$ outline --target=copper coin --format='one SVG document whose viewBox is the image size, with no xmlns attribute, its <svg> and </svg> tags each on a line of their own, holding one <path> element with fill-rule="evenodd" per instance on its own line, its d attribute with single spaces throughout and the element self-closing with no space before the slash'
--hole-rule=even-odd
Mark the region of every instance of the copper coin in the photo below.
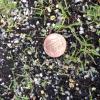
<svg viewBox="0 0 100 100">
<path fill-rule="evenodd" d="M 55 57 L 53 58 L 58 57 L 59 57 L 64 54 L 64 53 L 66 49 L 66 40 L 65 39 L 62 35 L 55 33 L 48 35 L 44 41 L 44 45 L 42 46 L 44 46 L 44 50 L 48 56 L 49 55 L 51 57 Z"/>
</svg>

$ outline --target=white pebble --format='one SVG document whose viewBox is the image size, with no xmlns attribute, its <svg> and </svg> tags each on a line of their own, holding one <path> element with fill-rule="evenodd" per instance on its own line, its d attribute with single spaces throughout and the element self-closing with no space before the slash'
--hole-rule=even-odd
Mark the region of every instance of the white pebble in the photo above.
<svg viewBox="0 0 100 100">
<path fill-rule="evenodd" d="M 1 77 L 0 79 L 0 83 L 2 81 Z"/>
<path fill-rule="evenodd" d="M 80 31 L 83 31 L 85 29 L 82 27 L 80 27 Z"/>
<path fill-rule="evenodd" d="M 96 51 L 99 52 L 100 48 L 98 47 L 97 46 Z"/>
<path fill-rule="evenodd" d="M 37 26 L 39 23 L 39 21 L 37 21 L 36 24 Z"/>
<path fill-rule="evenodd" d="M 86 15 L 86 14 L 84 14 L 83 16 L 85 19 Z"/>
<path fill-rule="evenodd" d="M 37 27 L 33 24 L 34 25 L 29 25 L 33 28 Z"/>
<path fill-rule="evenodd" d="M 39 84 L 39 79 L 35 78 L 34 79 L 35 84 Z"/>
<path fill-rule="evenodd" d="M 82 7 L 84 12 L 85 12 L 85 6 Z"/>
<path fill-rule="evenodd" d="M 51 66 L 49 66 L 50 69 L 54 69 L 53 68 L 52 64 Z"/>
<path fill-rule="evenodd" d="M 25 3 L 26 2 L 28 1 L 26 0 L 20 0 Z"/>
<path fill-rule="evenodd" d="M 10 33 L 10 37 L 13 37 L 15 35 L 12 33 Z"/>
<path fill-rule="evenodd" d="M 79 94 L 82 94 L 82 92 L 83 91 L 79 90 Z"/>
<path fill-rule="evenodd" d="M 5 57 L 8 59 L 11 59 L 11 57 L 9 56 Z"/>
<path fill-rule="evenodd" d="M 41 90 L 41 94 L 44 94 L 44 92 L 45 91 Z"/>
<path fill-rule="evenodd" d="M 67 53 L 65 57 L 68 58 L 69 56 Z"/>
<path fill-rule="evenodd" d="M 27 34 L 21 34 L 20 37 L 24 39 L 26 35 Z"/>
<path fill-rule="evenodd" d="M 24 91 L 23 87 L 20 88 L 22 92 Z"/>
<path fill-rule="evenodd" d="M 8 75 L 9 79 L 11 76 L 12 75 Z"/>
<path fill-rule="evenodd" d="M 90 29 L 93 29 L 93 26 L 90 26 Z"/>
<path fill-rule="evenodd" d="M 86 18 L 89 20 L 91 20 L 91 17 Z"/>
<path fill-rule="evenodd" d="M 46 8 L 49 13 L 51 12 L 51 8 L 49 7 Z"/>
<path fill-rule="evenodd" d="M 84 79 L 89 78 L 89 74 L 88 74 L 84 76 Z"/>
<path fill-rule="evenodd" d="M 70 95 L 70 92 L 69 91 L 65 91 L 65 94 Z"/>
<path fill-rule="evenodd" d="M 58 13 L 60 11 L 57 9 L 56 8 L 55 13 Z"/>
<path fill-rule="evenodd" d="M 17 16 L 14 16 L 13 20 L 15 21 L 17 18 Z"/>
<path fill-rule="evenodd" d="M 79 87 L 76 87 L 76 90 L 79 91 Z"/>
<path fill-rule="evenodd" d="M 55 25 L 53 22 L 52 26 L 54 27 Z"/>
<path fill-rule="evenodd" d="M 97 26 L 96 24 L 96 28 L 100 28 L 100 27 L 99 23 Z"/>
<path fill-rule="evenodd" d="M 7 43 L 7 46 L 10 47 L 11 47 L 11 43 Z"/>
<path fill-rule="evenodd" d="M 46 75 L 45 79 L 48 80 L 48 77 Z"/>
<path fill-rule="evenodd" d="M 80 18 L 78 18 L 77 21 L 80 22 L 81 22 Z"/>
<path fill-rule="evenodd" d="M 19 43 L 19 41 L 20 40 L 16 39 L 15 38 L 14 43 Z"/>
<path fill-rule="evenodd" d="M 47 23 L 48 28 L 50 25 L 50 23 Z"/>
<path fill-rule="evenodd" d="M 83 34 L 85 32 L 83 31 L 79 31 L 80 34 Z"/>
<path fill-rule="evenodd" d="M 70 100 L 70 98 L 71 97 L 67 96 L 66 100 Z"/>
<path fill-rule="evenodd" d="M 57 3 L 56 8 L 59 8 L 59 5 Z"/>
<path fill-rule="evenodd" d="M 44 74 L 40 73 L 40 77 L 43 77 L 43 75 Z"/>
<path fill-rule="evenodd" d="M 82 2 L 84 1 L 82 0 L 75 0 L 75 3 Z"/>
<path fill-rule="evenodd" d="M 1 83 L 2 87 L 5 83 L 3 82 Z"/>
<path fill-rule="evenodd" d="M 92 87 L 92 91 L 95 91 L 97 89 L 94 87 Z"/>
<path fill-rule="evenodd" d="M 27 9 L 26 8 L 25 15 L 29 15 L 29 10 Z"/>
<path fill-rule="evenodd" d="M 37 82 L 37 78 L 34 78 L 34 81 Z"/>
<path fill-rule="evenodd" d="M 32 54 L 32 51 L 30 50 L 26 52 L 30 55 Z"/>
</svg>

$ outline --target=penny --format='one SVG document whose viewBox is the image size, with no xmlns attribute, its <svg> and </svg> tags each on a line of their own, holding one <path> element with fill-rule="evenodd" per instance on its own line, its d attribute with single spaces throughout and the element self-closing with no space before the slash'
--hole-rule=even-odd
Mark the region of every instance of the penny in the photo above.
<svg viewBox="0 0 100 100">
<path fill-rule="evenodd" d="M 56 58 L 54 57 L 59 57 L 64 54 L 65 50 L 66 50 L 66 46 L 67 44 L 65 39 L 62 35 L 55 33 L 48 35 L 44 41 L 43 48 L 44 46 L 44 50 L 48 56 L 52 57 Z"/>
</svg>

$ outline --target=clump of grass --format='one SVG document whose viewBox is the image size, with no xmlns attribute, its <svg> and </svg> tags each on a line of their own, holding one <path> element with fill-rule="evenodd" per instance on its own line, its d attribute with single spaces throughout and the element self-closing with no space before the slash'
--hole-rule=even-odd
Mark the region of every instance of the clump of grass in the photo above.
<svg viewBox="0 0 100 100">
<path fill-rule="evenodd" d="M 11 16 L 11 12 L 10 14 L 11 10 L 16 9 L 16 7 L 17 3 L 13 1 L 9 0 L 0 0 L 0 20 L 2 20 L 6 23 L 8 23 L 8 25 L 7 32 L 12 30 L 13 25 L 14 27 L 14 22 L 12 17 Z"/>
<path fill-rule="evenodd" d="M 99 20 L 100 16 L 100 6 L 99 5 L 91 6 L 93 5 L 89 6 L 89 7 L 86 11 L 86 15 L 91 18 L 93 22 L 98 23 L 100 24 L 99 21 L 100 23 L 100 18 Z"/>
<path fill-rule="evenodd" d="M 16 2 L 14 2 L 10 0 L 0 0 L 0 13 L 5 15 L 9 14 L 10 10 L 16 8 Z"/>
<path fill-rule="evenodd" d="M 73 24 L 65 25 L 64 23 L 62 24 L 57 24 L 54 26 L 51 27 L 54 29 L 54 30 L 59 32 L 61 30 L 66 29 L 70 30 L 72 35 L 75 39 L 76 43 L 71 46 L 71 48 L 74 48 L 74 50 L 69 56 L 66 60 L 65 58 L 65 63 L 67 62 L 71 63 L 70 62 L 78 63 L 80 66 L 79 70 L 82 69 L 83 71 L 86 66 L 90 61 L 90 60 L 88 62 L 88 58 L 91 59 L 91 61 L 95 63 L 96 65 L 94 58 L 94 56 L 99 57 L 100 57 L 100 55 L 96 50 L 96 49 L 92 43 L 89 43 L 89 39 L 84 37 L 81 35 L 80 35 L 77 33 L 76 32 L 74 27 L 78 27 L 83 23 L 79 22 L 75 21 L 77 22 L 71 23 Z M 92 21 L 90 22 L 95 22 L 97 26 L 98 25 L 100 24 L 99 17 L 100 19 L 100 6 L 96 5 L 94 6 L 90 6 L 86 11 L 86 12 L 87 17 L 90 17 Z M 61 5 L 60 5 L 62 11 L 62 13 L 64 17 L 65 15 L 64 11 L 65 12 Z M 85 61 L 80 60 L 80 59 L 82 55 L 85 57 Z M 79 46 L 81 47 L 77 48 L 77 44 L 81 45 Z M 100 34 L 99 30 L 98 32 L 97 30 L 97 34 Z"/>
</svg>

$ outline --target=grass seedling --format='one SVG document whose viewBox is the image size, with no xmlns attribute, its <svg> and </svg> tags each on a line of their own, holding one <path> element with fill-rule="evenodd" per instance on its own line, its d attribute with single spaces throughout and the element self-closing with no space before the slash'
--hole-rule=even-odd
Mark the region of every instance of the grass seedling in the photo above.
<svg viewBox="0 0 100 100">
<path fill-rule="evenodd" d="M 88 17 L 89 17 L 93 20 L 91 21 L 97 24 L 97 25 L 100 24 L 100 6 L 99 5 L 95 5 L 93 6 L 89 6 L 89 7 L 86 11 L 87 18 Z"/>
<path fill-rule="evenodd" d="M 9 14 L 10 10 L 16 8 L 16 2 L 15 2 L 8 0 L 0 0 L 0 13 L 6 15 L 7 16 Z"/>
</svg>

